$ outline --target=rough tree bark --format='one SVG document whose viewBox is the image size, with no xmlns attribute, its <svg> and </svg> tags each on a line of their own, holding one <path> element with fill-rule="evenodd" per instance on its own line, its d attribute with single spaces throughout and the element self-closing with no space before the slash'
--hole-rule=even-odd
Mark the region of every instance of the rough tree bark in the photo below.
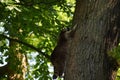
<svg viewBox="0 0 120 80">
<path fill-rule="evenodd" d="M 65 80 L 115 80 L 115 77 L 114 77 L 118 66 L 115 60 L 109 57 L 107 53 L 112 49 L 118 45 L 118 41 L 120 33 L 120 0 L 76 0 L 76 4 L 74 16 L 73 21 L 73 25 L 77 24 L 79 28 L 76 32 L 75 35 L 75 37 L 73 38 L 69 48 L 69 53 L 67 56 L 67 61 L 65 75 Z"/>
</svg>

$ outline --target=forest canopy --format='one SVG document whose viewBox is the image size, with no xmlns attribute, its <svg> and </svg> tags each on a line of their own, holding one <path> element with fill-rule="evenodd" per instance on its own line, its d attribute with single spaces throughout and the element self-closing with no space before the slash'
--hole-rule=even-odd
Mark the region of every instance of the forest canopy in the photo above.
<svg viewBox="0 0 120 80">
<path fill-rule="evenodd" d="M 20 58 L 15 56 L 20 56 L 19 53 L 25 56 L 26 57 L 26 61 L 24 61 L 26 64 L 27 69 L 25 72 L 25 78 L 26 80 L 30 79 L 51 80 L 51 76 L 53 73 L 52 69 L 51 68 L 51 64 L 49 60 L 49 56 L 50 56 L 56 44 L 58 37 L 58 35 L 62 28 L 71 26 L 71 22 L 73 15 L 75 5 L 75 1 L 73 0 L 1 0 L 0 3 L 0 61 L 1 69 L 5 68 L 6 63 L 12 70 L 13 71 L 14 68 L 15 73 L 13 74 L 20 73 L 22 72 L 18 70 L 19 68 L 18 66 L 16 69 L 16 66 L 24 64 L 20 61 L 22 60 L 17 58 Z M 11 73 L 7 74 L 9 73 L 5 73 L 6 74 L 2 75 L 3 73 L 0 73 L 1 76 L 0 77 L 3 79 L 7 78 Z M 13 63 L 14 61 L 14 65 Z"/>
</svg>

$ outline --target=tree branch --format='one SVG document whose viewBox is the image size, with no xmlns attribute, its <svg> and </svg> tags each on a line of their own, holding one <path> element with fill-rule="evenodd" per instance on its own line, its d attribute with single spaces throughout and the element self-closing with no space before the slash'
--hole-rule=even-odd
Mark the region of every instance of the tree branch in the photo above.
<svg viewBox="0 0 120 80">
<path fill-rule="evenodd" d="M 42 52 L 41 51 L 40 49 L 35 47 L 32 45 L 22 41 L 18 39 L 14 39 L 10 37 L 8 37 L 2 34 L 0 34 L 0 36 L 13 41 L 17 42 L 26 46 L 37 51 L 37 52 L 45 57 L 50 60 L 50 56 L 49 55 Z"/>
</svg>

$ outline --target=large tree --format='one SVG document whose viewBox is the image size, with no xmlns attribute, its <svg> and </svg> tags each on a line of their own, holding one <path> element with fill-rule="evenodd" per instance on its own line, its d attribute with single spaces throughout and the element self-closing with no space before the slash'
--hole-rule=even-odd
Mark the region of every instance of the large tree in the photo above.
<svg viewBox="0 0 120 80">
<path fill-rule="evenodd" d="M 67 56 L 67 61 L 65 75 L 65 80 L 115 80 L 116 73 L 118 66 L 117 60 L 111 55 L 111 57 L 109 54 L 112 50 L 114 48 L 118 45 L 120 34 L 120 0 L 76 0 L 76 4 L 74 16 L 73 21 L 73 25 L 76 25 L 77 23 L 78 28 L 72 41 L 69 48 L 68 47 L 69 52 Z"/>
<path fill-rule="evenodd" d="M 56 43 L 57 39 L 57 35 L 63 27 L 63 25 L 66 26 L 73 24 L 73 26 L 77 24 L 77 30 L 74 35 L 71 41 L 70 46 L 68 49 L 69 53 L 67 56 L 67 62 L 65 74 L 65 80 L 114 80 L 114 75 L 115 77 L 118 65 L 114 57 L 107 54 L 110 53 L 114 47 L 116 47 L 118 43 L 120 19 L 120 0 L 76 0 L 76 7 L 74 15 L 73 22 L 71 22 L 72 14 L 73 9 L 70 8 L 74 6 L 73 4 L 74 0 L 1 0 L 0 3 L 0 64 L 4 64 L 4 57 L 7 57 L 6 61 L 8 65 L 0 66 L 0 79 L 5 79 L 7 78 L 11 80 L 24 80 L 24 76 L 27 80 L 32 79 L 46 80 L 51 79 L 51 75 L 52 73 L 48 71 L 49 65 L 49 58 L 52 51 Z M 36 62 L 27 66 L 27 59 L 30 64 L 32 60 Z M 26 76 L 24 75 L 28 69 Z M 26 67 L 28 67 L 27 69 L 26 71 Z"/>
</svg>

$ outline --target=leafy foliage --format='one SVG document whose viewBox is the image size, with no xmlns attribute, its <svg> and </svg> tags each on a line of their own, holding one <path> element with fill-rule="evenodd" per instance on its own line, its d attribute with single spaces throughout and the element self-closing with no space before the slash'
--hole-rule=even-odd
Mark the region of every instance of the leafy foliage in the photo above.
<svg viewBox="0 0 120 80">
<path fill-rule="evenodd" d="M 110 56 L 116 60 L 119 66 L 120 66 L 120 45 L 119 43 L 118 47 L 114 48 L 112 51 L 108 52 L 109 56 Z M 117 72 L 117 75 L 116 80 L 120 80 L 120 67 Z"/>
<path fill-rule="evenodd" d="M 115 48 L 107 54 L 109 54 L 109 56 L 110 56 L 114 58 L 115 58 L 119 65 L 120 63 L 120 45 L 117 45 L 119 46 Z"/>
<path fill-rule="evenodd" d="M 31 65 L 27 65 L 29 66 L 28 68 L 29 70 L 27 74 L 26 75 L 26 80 L 33 79 L 51 80 L 50 71 L 49 73 L 48 68 L 51 66 L 48 66 L 49 60 L 44 56 L 40 54 L 43 53 L 47 55 L 50 55 L 52 51 L 56 44 L 57 38 L 59 37 L 57 37 L 61 29 L 65 26 L 70 26 L 71 24 L 71 20 L 73 15 L 74 7 L 74 0 L 1 0 L 0 3 L 0 34 L 3 34 L 12 38 L 12 40 L 16 41 L 17 42 L 22 44 L 18 46 L 20 47 L 22 52 L 28 57 L 28 63 L 30 59 L 35 64 Z M 3 57 L 11 55 L 8 51 L 10 51 L 9 46 L 9 38 L 6 38 L 1 36 L 0 39 L 0 64 L 2 64 L 5 62 L 9 62 L 9 60 L 3 61 Z M 25 43 L 29 44 L 31 45 L 26 45 Z M 40 51 L 35 50 L 35 48 L 39 50 Z M 35 57 L 31 57 L 35 55 L 37 55 Z M 11 58 L 13 61 L 15 60 Z"/>
</svg>

